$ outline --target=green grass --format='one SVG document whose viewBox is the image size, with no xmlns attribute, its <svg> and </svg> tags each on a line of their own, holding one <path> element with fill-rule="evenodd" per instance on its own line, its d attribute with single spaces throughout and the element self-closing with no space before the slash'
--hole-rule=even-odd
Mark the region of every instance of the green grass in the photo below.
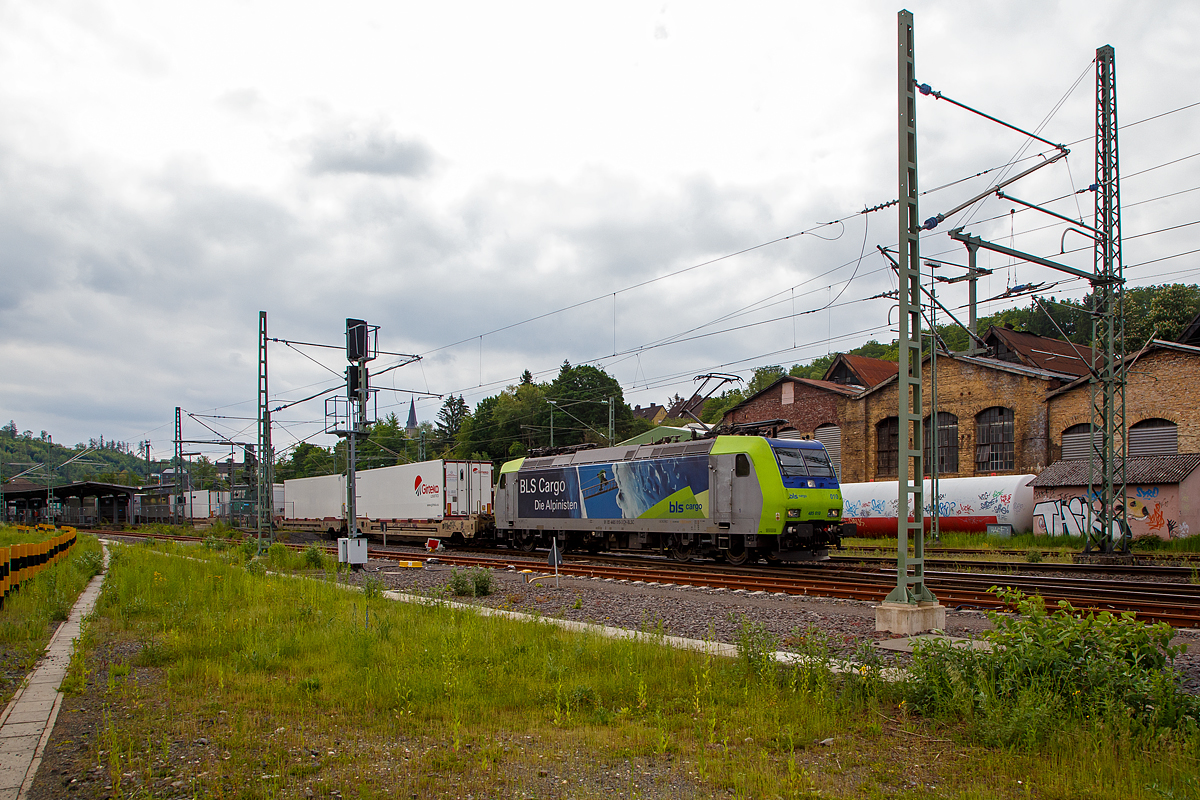
<svg viewBox="0 0 1200 800">
<path fill-rule="evenodd" d="M 1157 797 L 1147 786 L 1185 793 L 1196 763 L 1196 732 L 1178 729 L 1164 734 L 1170 746 L 1125 727 L 1118 737 L 1104 729 L 1070 727 L 1036 751 L 988 745 L 958 720 L 918 716 L 901 703 L 902 688 L 884 684 L 869 652 L 863 674 L 836 679 L 821 665 L 829 644 L 818 631 L 797 632 L 790 644 L 815 659 L 813 666 L 780 669 L 764 656 L 778 644 L 761 626 L 743 625 L 744 657 L 733 661 L 667 648 L 654 641 L 615 641 L 562 631 L 546 624 L 485 617 L 438 602 L 418 607 L 345 590 L 330 569 L 310 570 L 308 581 L 266 574 L 237 549 L 189 548 L 187 560 L 167 554 L 174 545 L 119 547 L 85 640 L 92 685 L 105 720 L 91 753 L 106 769 L 116 796 L 135 795 L 134 784 L 181 780 L 199 797 L 260 797 L 329 796 L 335 790 L 345 797 L 730 797 L 891 796 L 913 791 L 909 779 L 958 797 L 1021 797 L 1031 786 L 1036 796 Z"/>
<path fill-rule="evenodd" d="M 12 697 L 18 681 L 35 665 L 59 623 L 66 620 L 79 595 L 93 576 L 102 569 L 102 551 L 98 540 L 92 536 L 81 534 L 65 560 L 44 569 L 16 590 L 10 591 L 0 611 L 0 659 L 3 663 L 6 679 L 0 681 L 0 691 L 6 701 Z M 0 528 L 0 535 L 12 531 Z"/>
</svg>

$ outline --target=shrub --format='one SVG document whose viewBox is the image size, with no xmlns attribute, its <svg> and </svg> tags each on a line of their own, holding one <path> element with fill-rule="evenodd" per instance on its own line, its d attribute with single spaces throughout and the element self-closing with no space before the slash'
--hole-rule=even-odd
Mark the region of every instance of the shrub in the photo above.
<svg viewBox="0 0 1200 800">
<path fill-rule="evenodd" d="M 1155 729 L 1193 726 L 1200 717 L 1200 698 L 1184 693 L 1171 662 L 1184 648 L 1170 645 L 1173 634 L 1167 623 L 1148 624 L 1137 621 L 1132 613 L 1116 615 L 1109 612 L 1081 614 L 1068 603 L 1060 600 L 1057 610 L 1049 614 L 1041 597 L 994 587 L 990 590 L 1019 614 L 988 612 L 995 629 L 982 633 L 991 650 L 965 649 L 937 639 L 917 642 L 905 698 L 915 710 L 974 721 L 985 738 L 1001 744 L 1031 747 L 1043 741 L 1051 729 L 1070 719 L 1127 719 Z"/>
<path fill-rule="evenodd" d="M 1026 551 L 1025 558 L 1026 562 L 1031 563 L 1040 563 L 1042 560 L 1042 554 L 1040 549 L 1036 548 L 1031 548 Z"/>
</svg>

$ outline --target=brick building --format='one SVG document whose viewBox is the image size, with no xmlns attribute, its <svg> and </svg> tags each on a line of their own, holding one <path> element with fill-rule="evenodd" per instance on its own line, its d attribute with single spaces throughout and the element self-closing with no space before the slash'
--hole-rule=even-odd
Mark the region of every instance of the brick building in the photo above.
<svg viewBox="0 0 1200 800">
<path fill-rule="evenodd" d="M 1159 340 L 1154 340 L 1145 348 L 1132 356 L 1126 372 L 1126 424 L 1128 428 L 1128 456 L 1135 457 L 1200 453 L 1200 397 L 1189 390 L 1200 382 L 1200 347 Z M 1088 457 L 1091 394 L 1088 379 L 1082 378 L 1049 393 L 1047 400 L 1051 461 L 1083 459 Z"/>
<path fill-rule="evenodd" d="M 787 420 L 779 430 L 779 436 L 791 438 L 816 438 L 824 443 L 839 474 L 842 474 L 842 452 L 841 435 L 848 411 L 853 416 L 854 399 L 863 391 L 861 387 L 840 385 L 829 381 L 783 376 L 769 386 L 727 411 L 721 424 L 730 425 L 777 419 Z"/>
<path fill-rule="evenodd" d="M 937 355 L 938 427 L 938 473 L 943 477 L 1039 473 L 1059 459 L 1087 458 L 1090 405 L 1089 378 L 1080 376 L 1079 350 L 1068 343 L 995 327 L 983 336 L 992 348 L 988 356 Z M 826 445 L 844 483 L 896 479 L 898 471 L 899 433 L 896 365 L 885 380 L 867 389 L 855 380 L 870 381 L 863 370 L 855 371 L 852 359 L 838 357 L 822 381 L 784 377 L 729 410 L 721 422 L 731 424 L 783 419 L 779 435 L 818 439 Z M 1157 340 L 1131 358 L 1127 376 L 1126 400 L 1130 458 L 1200 452 L 1200 399 L 1187 388 L 1200 383 L 1200 347 Z M 926 470 L 932 465 L 932 370 L 928 357 L 922 368 Z"/>
<path fill-rule="evenodd" d="M 1046 394 L 1064 385 L 1071 376 L 993 358 L 939 354 L 937 360 L 938 429 L 938 472 L 941 477 L 966 477 L 1010 473 L 1037 473 L 1051 463 L 1048 440 Z M 893 378 L 857 397 L 855 419 L 843 432 L 843 450 L 856 453 L 859 461 L 857 468 L 846 467 L 843 481 L 895 480 L 898 473 L 899 426 L 897 378 Z M 928 357 L 922 366 L 922 412 L 925 422 L 926 471 L 931 467 L 933 372 Z"/>
</svg>

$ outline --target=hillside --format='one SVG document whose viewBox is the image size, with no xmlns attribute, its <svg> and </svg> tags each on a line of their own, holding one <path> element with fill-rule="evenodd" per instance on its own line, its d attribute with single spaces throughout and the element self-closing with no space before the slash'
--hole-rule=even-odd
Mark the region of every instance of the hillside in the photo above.
<svg viewBox="0 0 1200 800">
<path fill-rule="evenodd" d="M 94 480 L 131 485 L 143 484 L 149 472 L 161 470 L 161 465 L 156 463 L 151 471 L 148 467 L 146 461 L 133 452 L 127 443 L 98 439 L 86 444 L 80 443 L 71 448 L 54 443 L 51 436 L 45 431 L 35 436 L 30 430 L 18 433 L 16 423 L 11 421 L 7 426 L 0 427 L 0 478 L 7 480 L 30 469 L 34 465 L 48 465 L 52 485 L 60 485 L 82 480 Z M 23 477 L 37 483 L 45 483 L 47 476 L 46 468 L 37 467 Z"/>
</svg>

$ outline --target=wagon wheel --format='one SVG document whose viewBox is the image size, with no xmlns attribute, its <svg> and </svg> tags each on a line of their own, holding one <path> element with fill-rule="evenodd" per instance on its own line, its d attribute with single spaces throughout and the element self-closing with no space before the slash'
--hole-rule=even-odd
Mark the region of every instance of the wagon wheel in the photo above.
<svg viewBox="0 0 1200 800">
<path fill-rule="evenodd" d="M 744 564 L 749 560 L 750 552 L 745 546 L 744 541 L 739 540 L 735 543 L 731 543 L 731 547 L 724 553 L 726 562 L 733 566 L 740 566 Z"/>
</svg>

